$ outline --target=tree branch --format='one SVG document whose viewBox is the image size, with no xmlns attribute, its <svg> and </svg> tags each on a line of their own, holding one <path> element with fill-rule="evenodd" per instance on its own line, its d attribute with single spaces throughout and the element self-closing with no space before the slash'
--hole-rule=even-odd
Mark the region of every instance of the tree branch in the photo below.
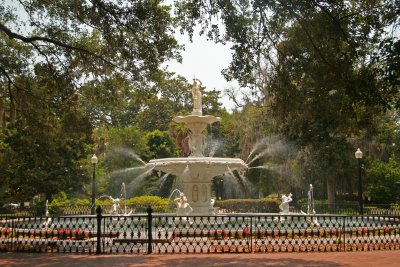
<svg viewBox="0 0 400 267">
<path fill-rule="evenodd" d="M 34 47 L 34 42 L 39 41 L 53 44 L 57 46 L 65 48 L 69 50 L 72 50 L 85 53 L 95 57 L 103 61 L 108 64 L 113 66 L 119 68 L 117 65 L 101 56 L 94 53 L 86 49 L 67 44 L 60 41 L 56 40 L 46 37 L 36 36 L 26 37 L 12 31 L 0 22 L 0 30 L 4 32 L 10 39 L 17 39 L 26 43 L 32 44 Z"/>
</svg>

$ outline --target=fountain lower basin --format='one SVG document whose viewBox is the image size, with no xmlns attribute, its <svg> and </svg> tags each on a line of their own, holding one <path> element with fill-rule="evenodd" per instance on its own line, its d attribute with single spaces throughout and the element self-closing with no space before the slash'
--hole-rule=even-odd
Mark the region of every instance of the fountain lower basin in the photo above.
<svg viewBox="0 0 400 267">
<path fill-rule="evenodd" d="M 199 157 L 189 157 L 187 158 L 168 158 L 151 160 L 147 165 L 147 168 L 156 170 L 175 175 L 181 177 L 183 182 L 183 191 L 187 198 L 188 202 L 193 209 L 192 215 L 209 215 L 215 213 L 215 210 L 211 201 L 211 190 L 212 178 L 216 176 L 221 175 L 226 172 L 230 172 L 234 170 L 241 171 L 247 169 L 247 166 L 243 160 L 236 158 Z"/>
<path fill-rule="evenodd" d="M 189 175 L 198 180 L 208 180 L 216 176 L 224 173 L 231 170 L 245 170 L 247 167 L 243 160 L 236 158 L 228 158 L 206 157 L 190 157 L 186 158 L 170 158 L 158 159 L 150 160 L 146 167 L 151 168 L 185 178 Z"/>
</svg>

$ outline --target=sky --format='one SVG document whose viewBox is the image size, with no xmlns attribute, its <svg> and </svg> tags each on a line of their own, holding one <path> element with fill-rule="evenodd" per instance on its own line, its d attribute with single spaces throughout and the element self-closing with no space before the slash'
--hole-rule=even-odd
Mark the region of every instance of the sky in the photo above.
<svg viewBox="0 0 400 267">
<path fill-rule="evenodd" d="M 193 36 L 193 42 L 190 42 L 188 35 L 182 35 L 176 32 L 175 36 L 179 43 L 185 45 L 185 51 L 181 51 L 182 59 L 182 64 L 174 60 L 167 63 L 169 72 L 171 71 L 184 77 L 191 83 L 194 76 L 201 81 L 203 85 L 208 89 L 216 89 L 221 91 L 222 99 L 220 100 L 225 108 L 230 112 L 234 106 L 234 104 L 224 93 L 224 89 L 233 86 L 237 86 L 237 84 L 233 82 L 230 83 L 226 81 L 221 73 L 223 69 L 227 68 L 232 58 L 232 54 L 229 45 L 216 44 L 212 41 L 208 41 L 206 36 L 200 36 L 195 32 Z"/>
</svg>

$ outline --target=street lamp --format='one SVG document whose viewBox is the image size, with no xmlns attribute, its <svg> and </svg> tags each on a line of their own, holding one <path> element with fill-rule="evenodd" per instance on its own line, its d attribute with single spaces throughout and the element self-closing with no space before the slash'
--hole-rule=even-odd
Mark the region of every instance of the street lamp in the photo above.
<svg viewBox="0 0 400 267">
<path fill-rule="evenodd" d="M 355 153 L 355 157 L 358 161 L 358 194 L 359 210 L 359 214 L 362 215 L 363 215 L 363 204 L 362 193 L 362 189 L 361 170 L 361 162 L 363 155 L 363 154 L 359 147 Z"/>
<path fill-rule="evenodd" d="M 94 153 L 91 159 L 91 163 L 93 164 L 93 170 L 92 187 L 91 205 L 91 214 L 94 215 L 95 213 L 95 200 L 96 182 L 96 165 L 98 161 L 98 159 Z"/>
</svg>

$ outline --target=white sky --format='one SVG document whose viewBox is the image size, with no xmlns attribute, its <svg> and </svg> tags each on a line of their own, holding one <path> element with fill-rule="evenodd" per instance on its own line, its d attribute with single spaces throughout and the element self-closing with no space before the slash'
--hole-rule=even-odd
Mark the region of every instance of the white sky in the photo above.
<svg viewBox="0 0 400 267">
<path fill-rule="evenodd" d="M 216 89 L 222 91 L 222 99 L 220 100 L 225 108 L 230 112 L 234 106 L 234 104 L 224 93 L 224 89 L 233 86 L 237 87 L 237 83 L 233 82 L 228 83 L 224 78 L 221 73 L 222 70 L 228 67 L 232 57 L 230 47 L 227 45 L 217 44 L 212 41 L 208 41 L 206 36 L 199 36 L 195 31 L 193 38 L 193 42 L 189 42 L 189 36 L 176 33 L 175 36 L 179 43 L 185 45 L 185 51 L 181 51 L 182 59 L 182 64 L 174 60 L 167 63 L 169 71 L 171 71 L 186 78 L 190 83 L 194 76 L 203 82 L 201 83 L 208 89 Z"/>
</svg>

